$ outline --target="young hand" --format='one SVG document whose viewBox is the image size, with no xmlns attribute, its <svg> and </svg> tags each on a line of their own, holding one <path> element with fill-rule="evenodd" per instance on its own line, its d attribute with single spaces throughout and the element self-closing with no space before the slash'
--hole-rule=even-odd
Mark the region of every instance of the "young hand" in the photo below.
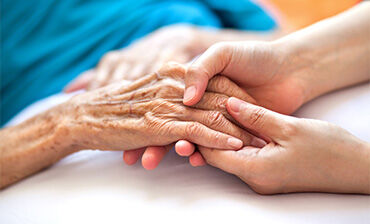
<svg viewBox="0 0 370 224">
<path fill-rule="evenodd" d="M 258 193 L 265 194 L 296 192 L 325 192 L 370 194 L 370 144 L 362 141 L 340 127 L 322 121 L 296 118 L 276 113 L 266 109 L 234 98 L 229 98 L 227 106 L 229 113 L 242 125 L 247 129 L 264 136 L 269 143 L 261 148 L 247 146 L 238 151 L 223 151 L 199 146 L 199 150 L 207 163 L 239 177 Z"/>
</svg>

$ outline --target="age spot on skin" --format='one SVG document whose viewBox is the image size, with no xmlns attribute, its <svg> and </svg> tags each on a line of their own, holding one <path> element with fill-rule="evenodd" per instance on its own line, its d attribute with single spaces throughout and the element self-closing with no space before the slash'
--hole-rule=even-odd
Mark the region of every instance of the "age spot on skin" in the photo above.
<svg viewBox="0 0 370 224">
<path fill-rule="evenodd" d="M 129 113 L 130 115 L 133 114 L 132 109 L 132 105 L 129 101 L 128 106 L 129 104 Z"/>
</svg>

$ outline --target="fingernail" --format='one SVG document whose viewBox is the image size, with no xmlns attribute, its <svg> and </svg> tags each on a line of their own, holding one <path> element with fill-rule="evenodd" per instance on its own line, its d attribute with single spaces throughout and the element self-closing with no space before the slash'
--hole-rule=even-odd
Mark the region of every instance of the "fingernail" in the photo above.
<svg viewBox="0 0 370 224">
<path fill-rule="evenodd" d="M 263 148 L 267 143 L 263 140 L 258 138 L 253 138 L 251 142 L 251 145 L 259 148 Z"/>
<path fill-rule="evenodd" d="M 230 99 L 229 97 L 228 104 L 230 108 L 233 112 L 238 113 L 240 110 L 240 108 L 243 103 L 244 102 L 240 100 L 233 97 L 231 97 Z"/>
<path fill-rule="evenodd" d="M 233 148 L 238 149 L 242 147 L 243 146 L 243 142 L 240 140 L 236 138 L 229 138 L 227 141 L 229 146 L 231 146 Z"/>
<path fill-rule="evenodd" d="M 191 86 L 189 87 L 185 90 L 184 97 L 184 102 L 187 102 L 191 100 L 195 97 L 196 92 L 196 88 L 195 86 Z"/>
</svg>

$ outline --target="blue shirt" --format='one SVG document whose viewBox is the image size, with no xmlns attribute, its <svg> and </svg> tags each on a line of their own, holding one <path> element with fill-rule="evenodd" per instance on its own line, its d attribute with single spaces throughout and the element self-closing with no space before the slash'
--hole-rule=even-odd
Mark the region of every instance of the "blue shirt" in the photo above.
<svg viewBox="0 0 370 224">
<path fill-rule="evenodd" d="M 1 86 L 0 121 L 2 125 L 18 112 L 26 106 L 35 101 L 61 91 L 66 84 L 82 72 L 96 65 L 100 58 L 108 51 L 126 46 L 136 39 L 145 35 L 162 26 L 177 23 L 188 23 L 201 26 L 222 27 L 227 27 L 246 30 L 268 30 L 275 27 L 275 23 L 264 11 L 249 0 L 126 0 L 1 0 Z"/>
</svg>

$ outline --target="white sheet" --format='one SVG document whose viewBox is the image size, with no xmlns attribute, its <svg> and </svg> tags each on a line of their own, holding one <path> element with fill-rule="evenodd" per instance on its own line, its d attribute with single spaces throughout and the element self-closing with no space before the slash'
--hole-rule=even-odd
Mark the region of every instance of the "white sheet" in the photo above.
<svg viewBox="0 0 370 224">
<path fill-rule="evenodd" d="M 370 196 L 310 193 L 264 196 L 256 194 L 237 178 L 211 167 L 192 168 L 185 158 L 177 157 L 172 151 L 155 171 L 146 171 L 137 164 L 131 167 L 123 164 L 121 152 L 84 151 L 66 158 L 49 169 L 26 179 L 0 192 L 0 223 L 6 224 L 15 223 L 127 223 L 137 222 L 186 223 L 192 222 L 217 223 L 364 223 L 370 223 Z M 370 141 L 370 84 L 365 84 L 327 95 L 307 104 L 297 112 L 296 116 L 326 120 L 339 125 L 366 141 Z M 60 94 L 30 106 L 9 123 L 14 124 L 52 104 L 59 103 L 70 97 Z"/>
</svg>

